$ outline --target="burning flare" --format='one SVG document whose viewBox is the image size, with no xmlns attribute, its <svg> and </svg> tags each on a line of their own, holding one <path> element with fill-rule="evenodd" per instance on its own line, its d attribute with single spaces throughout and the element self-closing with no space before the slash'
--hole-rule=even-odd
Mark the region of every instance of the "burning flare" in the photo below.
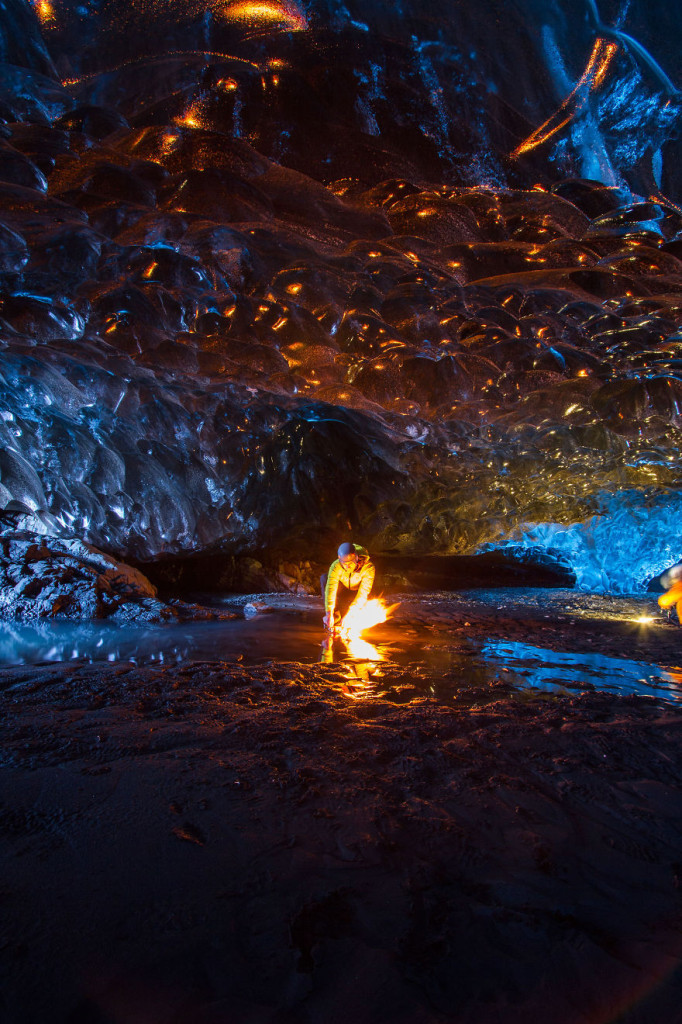
<svg viewBox="0 0 682 1024">
<path fill-rule="evenodd" d="M 381 599 L 376 598 L 369 601 L 362 607 L 351 607 L 341 623 L 339 632 L 342 637 L 349 640 L 360 637 L 363 631 L 387 620 L 396 605 L 386 606 Z"/>
<path fill-rule="evenodd" d="M 672 584 L 666 592 L 658 597 L 658 604 L 662 609 L 669 610 L 675 605 L 679 620 L 682 622 L 682 581 L 678 578 L 672 582 Z"/>
</svg>

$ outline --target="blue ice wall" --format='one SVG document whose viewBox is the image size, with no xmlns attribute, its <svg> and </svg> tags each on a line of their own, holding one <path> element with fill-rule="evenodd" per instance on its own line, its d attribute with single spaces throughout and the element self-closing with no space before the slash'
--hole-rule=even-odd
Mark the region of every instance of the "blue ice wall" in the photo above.
<svg viewBox="0 0 682 1024">
<path fill-rule="evenodd" d="M 520 529 L 515 536 L 498 547 L 511 552 L 541 550 L 550 553 L 576 572 L 576 588 L 587 591 L 630 594 L 644 591 L 651 580 L 682 560 L 682 495 L 626 493 L 603 496 L 600 512 L 583 522 L 570 524 L 548 523 L 531 524 Z"/>
</svg>

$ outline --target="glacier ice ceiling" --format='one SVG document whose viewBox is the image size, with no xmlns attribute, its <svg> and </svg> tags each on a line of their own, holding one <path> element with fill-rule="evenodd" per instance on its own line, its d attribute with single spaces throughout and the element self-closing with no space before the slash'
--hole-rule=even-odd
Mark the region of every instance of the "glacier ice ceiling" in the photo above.
<svg viewBox="0 0 682 1024">
<path fill-rule="evenodd" d="M 682 396 L 682 147 L 680 143 L 682 11 L 672 4 L 583 0 L 397 0 L 393 3 L 322 0 L 82 0 L 0 0 L 0 505 L 5 525 L 85 540 L 115 555 L 142 560 L 213 551 L 248 553 L 278 550 L 323 561 L 347 532 L 377 552 L 469 554 L 490 547 L 547 553 L 572 566 L 584 587 L 631 590 L 682 557 L 680 494 Z"/>
</svg>

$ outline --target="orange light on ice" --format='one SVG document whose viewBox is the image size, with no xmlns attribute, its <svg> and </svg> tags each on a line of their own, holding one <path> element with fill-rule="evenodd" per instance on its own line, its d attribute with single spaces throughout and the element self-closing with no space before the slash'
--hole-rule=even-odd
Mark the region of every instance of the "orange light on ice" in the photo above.
<svg viewBox="0 0 682 1024">
<path fill-rule="evenodd" d="M 304 31 L 307 27 L 307 21 L 302 11 L 294 2 L 278 2 L 278 0 L 236 0 L 236 2 L 228 3 L 222 8 L 221 14 L 226 20 L 239 21 L 255 24 L 267 24 L 280 26 L 288 31 Z"/>
<path fill-rule="evenodd" d="M 618 50 L 618 45 L 597 37 L 586 68 L 577 84 L 555 113 L 521 143 L 511 154 L 511 158 L 517 158 L 547 141 L 573 120 L 576 115 L 584 106 L 590 92 L 598 88 L 603 82 L 612 59 Z"/>
</svg>

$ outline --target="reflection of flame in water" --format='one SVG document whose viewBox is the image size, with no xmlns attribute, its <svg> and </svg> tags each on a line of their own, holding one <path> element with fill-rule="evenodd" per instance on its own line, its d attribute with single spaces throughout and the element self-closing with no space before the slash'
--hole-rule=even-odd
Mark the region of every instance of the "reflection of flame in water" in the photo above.
<svg viewBox="0 0 682 1024">
<path fill-rule="evenodd" d="M 383 661 L 384 657 L 376 647 L 361 637 L 356 635 L 350 635 L 347 640 L 346 643 L 349 656 L 355 660 L 374 661 Z"/>
<path fill-rule="evenodd" d="M 278 2 L 278 0 L 239 0 L 235 2 L 226 4 L 220 12 L 224 20 L 275 25 L 280 26 L 288 31 L 301 31 L 307 29 L 307 24 L 304 14 L 294 2 Z"/>
<path fill-rule="evenodd" d="M 366 678 L 367 673 L 362 671 L 363 666 L 355 663 L 375 663 L 385 660 L 384 655 L 374 645 L 356 635 L 344 639 L 347 657 L 352 660 L 350 675 L 354 680 L 359 674 Z M 320 659 L 322 663 L 334 663 L 334 640 L 331 636 L 323 641 Z"/>
</svg>

